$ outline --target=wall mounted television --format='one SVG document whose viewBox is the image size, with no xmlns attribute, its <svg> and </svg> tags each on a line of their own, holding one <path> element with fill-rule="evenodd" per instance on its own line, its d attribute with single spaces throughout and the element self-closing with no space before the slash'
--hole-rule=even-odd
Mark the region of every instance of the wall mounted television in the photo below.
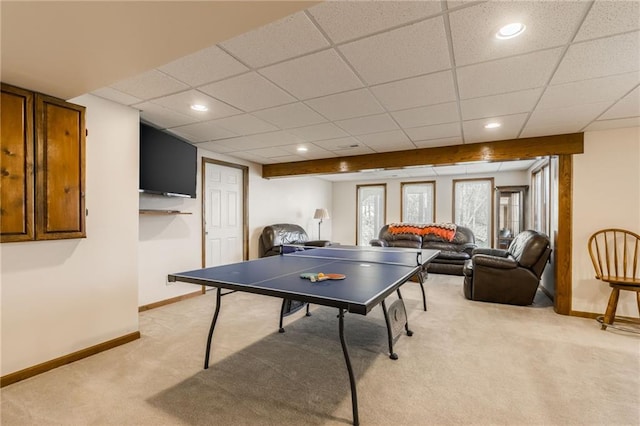
<svg viewBox="0 0 640 426">
<path fill-rule="evenodd" d="M 195 146 L 168 133 L 164 132 L 144 123 L 140 123 L 139 182 L 139 192 L 171 196 L 196 198 L 197 150 Z"/>
</svg>

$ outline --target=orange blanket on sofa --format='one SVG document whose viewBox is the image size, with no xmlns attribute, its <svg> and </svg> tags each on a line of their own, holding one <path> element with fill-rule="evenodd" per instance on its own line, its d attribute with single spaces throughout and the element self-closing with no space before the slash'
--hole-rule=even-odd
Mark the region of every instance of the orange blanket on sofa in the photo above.
<svg viewBox="0 0 640 426">
<path fill-rule="evenodd" d="M 422 224 L 400 223 L 391 223 L 388 229 L 391 234 L 414 234 L 423 236 L 429 234 L 436 235 L 448 241 L 453 241 L 456 231 L 456 225 L 452 223 L 443 223 L 435 224 L 437 223 Z"/>
</svg>

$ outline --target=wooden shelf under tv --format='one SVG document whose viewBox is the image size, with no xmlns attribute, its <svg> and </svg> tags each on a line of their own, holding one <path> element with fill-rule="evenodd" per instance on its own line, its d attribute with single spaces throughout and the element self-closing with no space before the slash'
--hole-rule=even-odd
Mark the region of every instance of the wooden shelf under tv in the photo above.
<svg viewBox="0 0 640 426">
<path fill-rule="evenodd" d="M 190 212 L 184 212 L 176 210 L 164 210 L 144 209 L 140 209 L 139 212 L 140 215 L 187 215 L 193 214 Z"/>
</svg>

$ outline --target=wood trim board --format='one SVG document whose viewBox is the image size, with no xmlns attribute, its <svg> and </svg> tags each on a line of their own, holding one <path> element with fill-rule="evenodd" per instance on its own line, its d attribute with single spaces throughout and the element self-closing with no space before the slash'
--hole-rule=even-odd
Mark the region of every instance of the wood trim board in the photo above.
<svg viewBox="0 0 640 426">
<path fill-rule="evenodd" d="M 79 360 L 133 341 L 141 337 L 139 330 L 102 343 L 86 348 L 40 364 L 0 377 L 0 388 L 48 371 Z"/>
</svg>

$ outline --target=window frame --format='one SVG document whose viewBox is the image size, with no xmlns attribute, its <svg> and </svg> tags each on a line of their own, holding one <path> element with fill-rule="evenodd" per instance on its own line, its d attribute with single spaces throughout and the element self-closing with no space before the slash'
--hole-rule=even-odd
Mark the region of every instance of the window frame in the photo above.
<svg viewBox="0 0 640 426">
<path fill-rule="evenodd" d="M 383 189 L 383 193 L 382 224 L 386 224 L 387 208 L 387 183 L 376 183 L 374 184 L 356 184 L 356 214 L 355 239 L 355 243 L 357 246 L 359 242 L 360 216 L 360 189 L 368 187 L 380 187 Z M 377 239 L 377 234 L 373 236 Z"/>
<path fill-rule="evenodd" d="M 488 242 L 488 248 L 494 248 L 495 218 L 495 179 L 492 177 L 485 177 L 481 178 L 452 179 L 452 218 L 455 223 L 456 221 L 456 184 L 462 182 L 485 181 L 490 182 L 490 187 L 488 197 L 490 205 L 489 206 L 490 214 L 488 236 L 487 238 Z"/>
<path fill-rule="evenodd" d="M 549 202 L 551 195 L 551 166 L 550 161 L 548 158 L 532 170 L 530 178 L 531 180 L 531 228 L 546 235 L 550 235 L 551 217 L 551 207 Z M 543 205 L 540 209 L 542 219 L 538 214 L 538 200 L 539 194 L 542 198 Z M 541 177 L 542 192 L 536 183 L 536 179 L 539 174 Z"/>
<path fill-rule="evenodd" d="M 404 192 L 405 186 L 420 185 L 430 185 L 432 188 L 432 211 L 431 215 L 433 223 L 436 223 L 436 181 L 434 180 L 429 180 L 427 181 L 420 181 L 400 182 L 400 204 L 401 222 L 407 222 L 405 215 L 404 209 L 405 203 L 405 194 Z"/>
</svg>

